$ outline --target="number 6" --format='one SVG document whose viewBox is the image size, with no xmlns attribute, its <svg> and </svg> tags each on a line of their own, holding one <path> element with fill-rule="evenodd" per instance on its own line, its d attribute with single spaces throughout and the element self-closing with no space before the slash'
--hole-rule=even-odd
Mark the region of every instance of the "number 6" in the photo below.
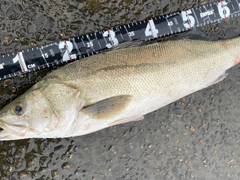
<svg viewBox="0 0 240 180">
<path fill-rule="evenodd" d="M 224 1 L 222 1 L 218 3 L 218 8 L 219 14 L 222 18 L 226 19 L 230 14 L 230 10 L 227 6 L 227 3 Z"/>
</svg>

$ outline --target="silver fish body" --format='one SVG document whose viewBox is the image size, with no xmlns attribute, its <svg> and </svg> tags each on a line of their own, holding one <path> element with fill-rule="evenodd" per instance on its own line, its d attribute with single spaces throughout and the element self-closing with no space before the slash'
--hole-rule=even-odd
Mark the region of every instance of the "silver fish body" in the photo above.
<svg viewBox="0 0 240 180">
<path fill-rule="evenodd" d="M 226 70 L 240 62 L 240 38 L 214 42 L 191 40 L 186 40 L 168 41 L 161 43 L 143 46 L 122 49 L 100 54 L 72 63 L 52 72 L 44 78 L 24 94 L 9 104 L 1 111 L 0 118 L 0 126 L 3 130 L 0 133 L 0 140 L 8 140 L 28 138 L 51 138 L 77 136 L 87 134 L 114 125 L 142 119 L 144 115 L 168 104 L 180 98 L 218 82 L 225 78 L 226 74 Z"/>
</svg>

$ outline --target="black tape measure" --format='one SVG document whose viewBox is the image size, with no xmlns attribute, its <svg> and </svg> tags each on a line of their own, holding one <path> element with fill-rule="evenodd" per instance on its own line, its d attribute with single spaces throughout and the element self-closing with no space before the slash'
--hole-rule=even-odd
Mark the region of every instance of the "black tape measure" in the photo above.
<svg viewBox="0 0 240 180">
<path fill-rule="evenodd" d="M 223 20 L 238 16 L 240 15 L 240 0 L 230 0 L 228 1 L 223 1 L 201 5 L 198 7 L 168 15 L 154 18 L 117 27 L 104 31 L 88 34 L 78 37 L 50 44 L 45 46 L 37 47 L 20 51 L 20 52 L 2 55 L 0 58 L 0 79 L 4 79 L 12 77 L 16 75 L 38 70 L 52 66 L 56 66 L 61 64 L 70 62 L 84 58 L 93 55 L 111 48 L 123 42 L 142 39 L 146 41 L 176 33 L 178 33 L 189 30 L 196 27 L 201 27 L 215 22 L 219 22 Z"/>
</svg>

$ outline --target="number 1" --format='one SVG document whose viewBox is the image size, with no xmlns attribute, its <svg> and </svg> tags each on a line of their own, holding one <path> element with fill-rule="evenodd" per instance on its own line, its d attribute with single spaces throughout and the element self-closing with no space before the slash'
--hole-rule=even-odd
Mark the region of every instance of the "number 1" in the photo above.
<svg viewBox="0 0 240 180">
<path fill-rule="evenodd" d="M 22 72 L 26 73 L 28 71 L 24 58 L 22 54 L 22 52 L 18 52 L 16 56 L 12 59 L 13 61 L 13 63 L 19 62 Z"/>
</svg>

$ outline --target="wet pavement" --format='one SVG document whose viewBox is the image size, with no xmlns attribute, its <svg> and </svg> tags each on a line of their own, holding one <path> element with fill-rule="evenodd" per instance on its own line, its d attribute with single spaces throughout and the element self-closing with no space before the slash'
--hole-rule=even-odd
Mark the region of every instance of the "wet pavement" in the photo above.
<svg viewBox="0 0 240 180">
<path fill-rule="evenodd" d="M 239 65 L 228 71 L 229 75 L 225 80 L 213 86 L 183 98 L 178 101 L 145 116 L 145 120 L 116 126 L 87 135 L 79 137 L 60 139 L 33 139 L 4 142 L 0 142 L 0 180 L 31 179 L 50 179 L 123 180 L 137 179 L 142 180 L 158 179 L 165 180 L 193 179 L 200 180 L 233 180 L 240 179 L 240 138 L 240 67 Z M 18 0 L 14 1 L 0 1 L 0 53 L 14 52 L 21 49 L 43 45 L 66 38 L 78 36 L 82 34 L 136 21 L 193 7 L 206 3 L 211 1 L 187 1 L 175 0 L 171 1 L 149 0 L 145 1 L 113 0 L 108 1 L 104 0 L 61 0 L 36 2 L 32 0 Z M 29 74 L 2 81 L 0 88 L 0 104 L 1 108 L 7 103 L 18 96 L 45 75 L 49 71 L 43 71 Z M 201 28 L 208 39 L 228 38 L 240 34 L 240 17 L 231 20 Z"/>
</svg>

